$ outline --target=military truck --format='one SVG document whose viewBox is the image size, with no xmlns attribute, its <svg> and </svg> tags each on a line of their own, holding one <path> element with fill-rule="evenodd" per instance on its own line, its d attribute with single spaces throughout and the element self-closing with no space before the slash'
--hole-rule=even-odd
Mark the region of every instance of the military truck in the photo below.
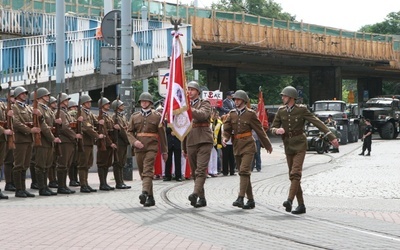
<svg viewBox="0 0 400 250">
<path fill-rule="evenodd" d="M 395 98 L 385 97 L 377 97 L 369 99 L 366 103 L 362 113 L 364 118 L 369 119 L 375 131 L 377 131 L 382 139 L 396 139 L 400 131 L 399 124 L 400 109 L 399 105 L 399 99 Z"/>
<path fill-rule="evenodd" d="M 340 144 L 344 145 L 348 143 L 357 142 L 359 138 L 359 125 L 360 121 L 359 117 L 352 113 L 348 115 L 347 112 L 348 112 L 347 107 L 345 102 L 340 100 L 321 100 L 315 102 L 312 107 L 312 111 L 321 121 L 325 122 L 330 114 L 336 122 L 336 128 L 340 133 L 341 137 L 340 140 Z"/>
</svg>

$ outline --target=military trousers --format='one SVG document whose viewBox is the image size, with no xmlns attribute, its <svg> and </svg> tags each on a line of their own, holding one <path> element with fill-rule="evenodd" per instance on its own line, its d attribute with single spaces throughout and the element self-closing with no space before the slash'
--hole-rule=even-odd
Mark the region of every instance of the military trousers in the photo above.
<svg viewBox="0 0 400 250">
<path fill-rule="evenodd" d="M 60 150 L 62 154 L 62 155 L 58 157 L 57 162 L 57 171 L 60 170 L 64 171 L 69 169 L 68 168 L 71 166 L 73 160 L 73 156 L 75 149 L 75 143 L 64 142 L 66 143 L 60 143 Z"/>
<path fill-rule="evenodd" d="M 93 145 L 84 145 L 83 148 L 83 152 L 78 152 L 78 169 L 89 169 L 92 167 L 94 159 L 93 156 Z"/>
<path fill-rule="evenodd" d="M 246 193 L 248 199 L 253 199 L 253 195 L 251 182 L 250 177 L 251 175 L 252 165 L 254 157 L 254 152 L 246 152 L 240 155 L 235 155 L 235 160 L 238 168 L 238 172 L 240 177 L 239 196 L 243 198 Z"/>
<path fill-rule="evenodd" d="M 118 164 L 121 168 L 125 168 L 124 167 L 126 163 L 127 157 L 127 153 L 128 145 L 124 144 L 118 144 L 118 156 L 119 160 Z"/>
<path fill-rule="evenodd" d="M 289 170 L 289 178 L 291 182 L 288 198 L 292 201 L 293 201 L 295 197 L 296 197 L 299 204 L 304 204 L 302 188 L 301 189 L 301 184 L 302 170 L 305 157 L 306 153 L 306 151 L 301 151 L 294 154 L 286 154 L 286 158 Z"/>
<path fill-rule="evenodd" d="M 194 187 L 193 193 L 197 195 L 201 198 L 205 198 L 204 185 L 207 175 L 207 171 L 213 145 L 212 143 L 204 143 L 191 146 L 187 146 L 187 157 L 189 161 L 189 164 L 191 168 L 191 174 L 195 182 Z"/>
<path fill-rule="evenodd" d="M 36 147 L 35 156 L 35 168 L 39 168 L 44 170 L 50 168 L 53 162 L 53 155 L 54 157 L 53 151 L 54 153 L 53 147 Z"/>
<path fill-rule="evenodd" d="M 6 147 L 7 149 L 6 144 L 8 142 L 4 141 L 0 141 L 0 168 L 4 163 L 4 162 L 6 154 Z"/>
<path fill-rule="evenodd" d="M 28 142 L 30 143 L 16 143 L 15 146 L 16 147 L 13 151 L 14 164 L 13 171 L 25 171 L 29 168 L 32 154 L 32 151 L 33 147 L 32 142 Z"/>
<path fill-rule="evenodd" d="M 149 195 L 153 195 L 153 184 L 152 182 L 154 174 L 154 166 L 157 153 L 156 151 L 142 151 L 138 152 L 135 152 L 135 155 L 138 167 L 140 178 L 141 176 L 142 184 L 142 190 L 143 192 L 147 192 Z"/>
<path fill-rule="evenodd" d="M 99 168 L 107 168 L 111 167 L 113 158 L 113 153 L 114 151 L 112 147 L 108 146 L 107 146 L 105 151 L 97 151 L 97 156 L 96 163 Z"/>
</svg>

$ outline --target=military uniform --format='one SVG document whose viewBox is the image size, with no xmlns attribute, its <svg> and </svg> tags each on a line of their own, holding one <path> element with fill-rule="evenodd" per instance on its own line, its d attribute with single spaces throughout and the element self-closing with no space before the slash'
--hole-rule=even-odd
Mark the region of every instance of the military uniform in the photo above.
<svg viewBox="0 0 400 250">
<path fill-rule="evenodd" d="M 130 143 L 134 148 L 134 152 L 135 154 L 140 176 L 142 180 L 142 194 L 140 197 L 140 203 L 145 205 L 146 199 L 152 199 L 153 203 L 150 205 L 154 205 L 153 188 L 154 164 L 159 147 L 160 142 L 160 149 L 162 153 L 168 153 L 167 145 L 166 132 L 164 126 L 160 126 L 161 114 L 153 109 L 145 110 L 141 110 L 143 111 L 132 114 L 128 126 L 128 136 Z M 140 141 L 144 146 L 143 148 L 137 148 L 133 146 L 136 141 Z"/>
<path fill-rule="evenodd" d="M 110 146 L 113 143 L 109 134 L 112 134 L 114 125 L 113 121 L 107 112 L 101 110 L 98 112 L 103 112 L 103 121 L 104 119 L 103 130 L 105 131 L 98 131 L 106 136 L 101 140 L 105 140 L 106 150 L 101 152 L 100 147 L 97 148 L 97 160 L 98 174 L 100 182 L 100 189 L 105 191 L 114 190 L 114 187 L 109 186 L 107 183 L 107 177 L 110 166 L 111 168 L 112 162 L 114 149 Z"/>
<path fill-rule="evenodd" d="M 95 141 L 99 136 L 95 129 L 97 125 L 97 119 L 93 113 L 88 109 L 82 107 L 82 110 L 81 114 L 83 118 L 82 124 L 83 146 L 83 152 L 78 152 L 78 169 L 81 188 L 81 192 L 96 192 L 97 190 L 90 187 L 88 183 L 88 173 L 93 164 L 93 149 Z"/>
<path fill-rule="evenodd" d="M 73 159 L 70 167 L 68 171 L 68 175 L 70 182 L 69 181 L 69 186 L 80 186 L 80 184 L 78 180 L 78 168 L 77 170 L 78 164 L 78 148 L 76 147 L 74 151 Z M 78 120 L 77 114 L 78 114 L 77 110 L 72 110 L 74 109 L 68 111 L 68 113 L 73 117 L 75 121 L 73 125 L 72 125 L 75 132 L 77 132 L 77 118 Z M 72 101 L 71 99 L 70 102 Z"/>
<path fill-rule="evenodd" d="M 76 192 L 71 190 L 67 187 L 66 182 L 68 170 L 72 163 L 74 153 L 76 144 L 76 134 L 74 130 L 70 126 L 70 124 L 74 123 L 75 119 L 69 114 L 66 107 L 61 107 L 60 112 L 60 116 L 62 123 L 60 127 L 59 136 L 61 140 L 60 148 L 62 155 L 58 157 L 57 162 L 58 193 L 63 194 L 71 194 Z"/>
<path fill-rule="evenodd" d="M 0 102 L 0 152 L 0 169 L 2 165 L 3 166 L 7 150 L 7 146 L 6 135 L 4 134 L 7 121 L 7 117 L 6 119 L 7 113 L 7 109 L 6 105 L 2 102 Z M 11 173 L 4 168 L 4 172 L 6 181 L 6 183 L 10 183 L 12 177 Z M 9 196 L 4 196 L 0 191 L 0 199 L 4 198 L 5 199 L 9 198 L 7 197 Z"/>
<path fill-rule="evenodd" d="M 183 141 L 182 148 L 187 156 L 191 170 L 192 176 L 194 180 L 194 188 L 193 192 L 189 197 L 192 206 L 196 207 L 200 207 L 197 201 L 198 196 L 202 201 L 202 205 L 206 206 L 204 186 L 207 175 L 207 170 L 214 141 L 212 132 L 210 126 L 212 111 L 210 103 L 208 100 L 201 100 L 199 98 L 191 101 L 192 119 L 192 128 Z"/>
<path fill-rule="evenodd" d="M 291 182 L 288 198 L 288 200 L 293 201 L 294 197 L 296 197 L 299 205 L 304 205 L 303 194 L 300 182 L 301 182 L 303 164 L 307 148 L 307 139 L 304 131 L 305 121 L 309 122 L 315 125 L 320 130 L 327 135 L 330 141 L 336 138 L 327 126 L 307 109 L 305 105 L 296 104 L 291 107 L 281 106 L 276 113 L 271 129 L 272 133 L 276 134 L 276 130 L 282 127 L 286 131 L 282 136 L 287 161 L 289 169 L 289 178 Z"/>
<path fill-rule="evenodd" d="M 257 117 L 256 112 L 243 106 L 242 110 L 231 110 L 224 124 L 224 137 L 226 141 L 233 137 L 233 149 L 238 170 L 240 177 L 240 185 L 237 206 L 245 208 L 254 208 L 255 204 L 252 189 L 251 181 L 250 179 L 254 155 L 257 151 L 255 142 L 252 133 L 252 129 L 257 134 L 262 145 L 271 152 L 272 148 L 272 145 L 261 124 Z M 247 195 L 249 205 L 243 205 L 243 196 Z"/>
<path fill-rule="evenodd" d="M 118 158 L 119 162 L 113 165 L 114 179 L 115 177 L 116 184 L 116 188 L 119 189 L 127 189 L 131 187 L 129 186 L 128 186 L 124 183 L 123 178 L 123 169 L 125 165 L 127 157 L 127 149 L 129 145 L 129 141 L 127 131 L 128 126 L 128 122 L 126 118 L 122 112 L 117 112 L 117 114 L 114 113 L 114 114 L 112 118 L 115 122 L 116 117 L 119 125 L 121 129 L 120 129 L 118 133 L 118 137 L 117 141 L 118 141 L 117 147 Z"/>
</svg>

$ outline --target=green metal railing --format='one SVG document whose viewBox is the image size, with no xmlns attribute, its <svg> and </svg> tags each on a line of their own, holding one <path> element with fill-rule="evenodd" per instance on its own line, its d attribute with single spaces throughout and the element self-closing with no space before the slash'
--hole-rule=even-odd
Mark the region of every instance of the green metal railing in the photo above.
<svg viewBox="0 0 400 250">
<path fill-rule="evenodd" d="M 181 5 L 150 0 L 145 0 L 144 2 L 148 9 L 149 19 L 165 20 L 172 16 L 181 18 L 186 22 L 190 22 L 190 16 L 194 16 L 206 18 L 214 17 L 223 20 L 231 20 L 275 27 L 277 28 L 295 30 L 302 32 L 306 32 L 330 36 L 338 36 L 363 40 L 387 42 L 392 42 L 394 50 L 400 51 L 400 38 L 396 36 L 349 31 L 345 30 L 298 22 L 294 22 L 261 17 L 242 13 L 227 12 L 200 8 L 194 8 L 193 6 Z M 34 12 L 54 13 L 56 8 L 55 5 L 56 0 L 0 0 L 0 4 L 5 8 L 19 9 Z M 103 0 L 64 0 L 66 12 L 70 12 L 86 16 L 101 16 L 103 13 Z M 143 1 L 132 1 L 132 15 L 140 18 Z M 114 0 L 114 6 L 115 10 L 119 8 L 120 1 Z"/>
</svg>

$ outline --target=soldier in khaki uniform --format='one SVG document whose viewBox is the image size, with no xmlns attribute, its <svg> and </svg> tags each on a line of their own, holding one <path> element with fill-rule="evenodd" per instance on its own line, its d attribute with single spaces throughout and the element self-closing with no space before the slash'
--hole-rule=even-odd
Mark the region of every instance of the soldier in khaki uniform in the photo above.
<svg viewBox="0 0 400 250">
<path fill-rule="evenodd" d="M 15 196 L 23 198 L 30 197 L 35 197 L 35 195 L 27 191 L 25 182 L 27 169 L 29 168 L 31 159 L 33 142 L 33 134 L 42 132 L 40 127 L 33 127 L 33 114 L 38 114 L 40 123 L 43 123 L 43 117 L 38 109 L 33 109 L 27 105 L 25 103 L 28 97 L 28 91 L 23 87 L 17 87 L 14 91 L 16 102 L 12 107 L 14 115 L 13 123 L 15 135 L 15 148 L 13 153 L 14 159 L 13 177 L 16 190 Z"/>
<path fill-rule="evenodd" d="M 90 96 L 85 94 L 80 97 L 80 101 L 82 106 L 82 115 L 83 119 L 82 123 L 83 145 L 83 152 L 78 152 L 78 169 L 81 188 L 80 187 L 80 192 L 85 193 L 97 192 L 97 190 L 92 188 L 88 183 L 88 177 L 89 169 L 92 167 L 94 159 L 93 158 L 93 150 L 94 144 L 96 139 L 101 139 L 105 136 L 103 134 L 99 134 L 94 130 L 98 123 L 97 119 L 94 114 L 90 111 L 92 98 Z M 104 124 L 104 120 L 99 121 Z"/>
<path fill-rule="evenodd" d="M 106 136 L 101 140 L 105 140 L 106 151 L 102 151 L 98 145 L 97 150 L 97 160 L 98 174 L 100 182 L 100 186 L 99 189 L 105 191 L 115 190 L 115 188 L 108 185 L 107 182 L 107 177 L 110 166 L 111 168 L 113 157 L 113 153 L 117 148 L 117 146 L 111 139 L 112 134 L 114 129 L 114 125 L 113 121 L 111 117 L 107 112 L 110 107 L 110 102 L 107 98 L 103 97 L 98 102 L 99 112 L 102 112 L 104 122 L 103 127 L 103 131 L 98 131 Z"/>
<path fill-rule="evenodd" d="M 48 178 L 49 182 L 48 187 L 53 188 L 58 188 L 56 172 L 57 158 L 56 154 L 55 156 L 55 152 L 53 149 L 53 160 L 52 164 L 48 170 Z M 51 96 L 49 101 L 48 106 L 54 114 L 54 116 L 57 109 L 57 100 L 55 97 Z"/>
<path fill-rule="evenodd" d="M 128 122 L 124 114 L 124 103 L 119 100 L 114 100 L 111 105 L 111 109 L 114 113 L 112 117 L 113 121 L 116 121 L 119 126 L 117 144 L 118 149 L 118 158 L 119 162 L 116 162 L 113 166 L 114 177 L 116 182 L 116 189 L 128 189 L 132 187 L 127 185 L 123 182 L 123 169 L 125 165 L 127 157 L 127 149 L 129 145 L 129 141 L 127 133 Z M 115 110 L 117 110 L 117 113 L 115 113 Z"/>
<path fill-rule="evenodd" d="M 37 94 L 38 108 L 41 112 L 43 116 L 44 120 L 43 125 L 41 128 L 41 146 L 36 146 L 35 157 L 35 169 L 39 190 L 39 195 L 44 196 L 57 195 L 57 193 L 50 190 L 47 184 L 48 169 L 52 166 L 54 153 L 53 155 L 54 148 L 53 143 L 61 143 L 60 138 L 54 136 L 51 130 L 54 125 L 56 121 L 53 111 L 46 105 L 49 101 L 50 97 L 50 92 L 44 87 L 37 89 Z M 57 122 L 61 123 L 61 118 Z"/>
<path fill-rule="evenodd" d="M 206 206 L 207 204 L 205 197 L 204 185 L 207 177 L 207 170 L 214 141 L 212 132 L 210 126 L 212 111 L 210 103 L 208 100 L 201 100 L 200 97 L 201 90 L 199 85 L 196 81 L 192 81 L 187 84 L 192 113 L 192 128 L 183 141 L 182 146 L 183 152 L 185 157 L 188 158 L 194 180 L 194 189 L 192 194 L 190 194 L 188 198 L 191 205 L 197 208 Z"/>
<path fill-rule="evenodd" d="M 284 106 L 279 107 L 271 127 L 272 133 L 277 135 L 281 135 L 284 145 L 286 157 L 289 169 L 289 178 L 291 182 L 288 198 L 283 204 L 287 212 L 291 212 L 294 214 L 299 214 L 306 213 L 306 208 L 304 204 L 303 194 L 300 182 L 301 181 L 303 164 L 307 148 L 307 139 L 304 130 L 305 122 L 307 121 L 313 124 L 324 133 L 329 139 L 334 147 L 338 148 L 339 144 L 335 136 L 326 125 L 309 111 L 305 105 L 299 105 L 295 103 L 298 96 L 297 90 L 293 86 L 288 86 L 282 90 L 281 95 Z M 295 197 L 297 198 L 298 206 L 295 210 L 292 211 L 292 204 Z"/>
<path fill-rule="evenodd" d="M 14 187 L 12 172 L 13 172 L 14 162 L 13 153 L 14 149 L 11 149 L 7 147 L 6 148 L 4 163 L 4 172 L 6 184 L 4 189 L 7 191 L 11 191 L 15 192 L 16 190 L 15 185 Z M 14 90 L 10 90 L 10 96 L 7 100 L 7 102 L 11 102 L 11 106 L 14 105 L 15 101 L 14 96 Z M 13 112 L 11 112 L 12 114 L 13 117 Z"/>
<path fill-rule="evenodd" d="M 68 171 L 69 182 L 69 186 L 80 186 L 80 182 L 78 180 L 78 168 L 77 170 L 78 164 L 77 158 L 78 156 L 78 151 L 76 146 L 73 157 L 73 160 L 71 166 Z M 68 105 L 68 112 L 75 120 L 76 121 L 77 120 L 78 110 L 78 104 L 77 102 L 73 100 L 69 100 Z M 75 127 L 74 130 L 77 131 L 77 128 Z M 77 126 L 76 122 L 74 126 Z"/>
<path fill-rule="evenodd" d="M 240 178 L 240 185 L 238 199 L 232 205 L 246 209 L 252 209 L 255 207 L 255 203 L 252 190 L 252 185 L 250 179 L 253 159 L 256 152 L 256 145 L 252 133 L 252 129 L 257 135 L 261 143 L 268 153 L 272 153 L 272 145 L 262 126 L 260 121 L 258 119 L 255 111 L 246 107 L 246 104 L 250 101 L 247 95 L 243 90 L 239 90 L 234 93 L 233 98 L 236 106 L 236 110 L 231 110 L 224 124 L 224 135 L 223 144 L 225 145 L 230 138 L 233 137 L 233 148 L 235 157 L 235 161 L 238 167 Z M 244 204 L 244 197 L 246 193 L 248 200 L 246 204 Z"/>
<path fill-rule="evenodd" d="M 168 156 L 168 151 L 165 127 L 160 125 L 161 117 L 160 113 L 150 107 L 153 103 L 153 98 L 151 94 L 147 92 L 143 92 L 139 97 L 139 101 L 142 108 L 140 112 L 136 112 L 132 114 L 128 125 L 128 136 L 130 143 L 134 148 L 134 152 L 135 154 L 140 176 L 142 180 L 142 193 L 139 197 L 140 203 L 147 207 L 154 206 L 155 202 L 153 194 L 153 188 L 154 164 L 159 147 L 159 142 L 164 162 L 166 161 Z"/>
<path fill-rule="evenodd" d="M 61 141 L 60 148 L 62 155 L 58 157 L 57 162 L 57 170 L 58 188 L 57 193 L 62 194 L 72 194 L 76 191 L 68 188 L 66 184 L 68 170 L 72 163 L 73 156 L 75 149 L 76 139 L 82 139 L 82 135 L 75 132 L 70 126 L 75 120 L 68 112 L 68 104 L 70 97 L 66 93 L 62 93 L 60 97 L 60 117 L 62 121 L 61 127 L 59 132 Z M 83 117 L 77 118 L 83 120 Z"/>
<path fill-rule="evenodd" d="M 12 110 L 11 110 L 7 112 L 7 105 L 2 102 L 0 102 L 0 169 L 3 165 L 7 150 L 7 142 L 6 138 L 8 135 L 12 135 L 14 133 L 11 129 L 7 128 L 7 116 L 12 117 L 13 117 L 13 113 Z M 0 191 L 0 199 L 8 199 L 8 196 L 6 196 Z M 6 172 L 5 168 L 3 172 Z M 0 86 L 0 91 L 1 89 L 1 84 Z M 6 178 L 6 182 L 7 184 L 7 180 Z"/>
</svg>

